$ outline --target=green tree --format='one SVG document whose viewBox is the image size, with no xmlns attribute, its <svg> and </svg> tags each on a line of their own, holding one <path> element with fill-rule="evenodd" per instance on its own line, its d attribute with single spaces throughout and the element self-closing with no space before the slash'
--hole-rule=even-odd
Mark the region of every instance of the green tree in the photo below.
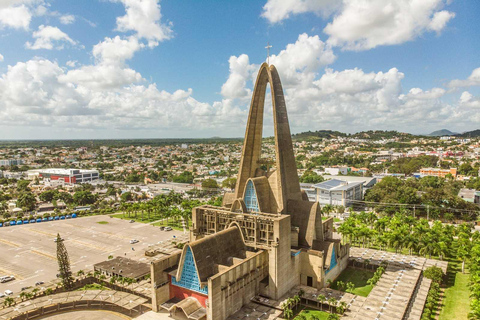
<svg viewBox="0 0 480 320">
<path fill-rule="evenodd" d="M 209 178 L 202 181 L 202 188 L 213 189 L 215 189 L 219 187 L 217 181 Z"/>
<path fill-rule="evenodd" d="M 316 173 L 316 172 L 310 170 L 306 170 L 300 178 L 300 182 L 305 183 L 315 183 L 313 184 L 319 183 L 324 181 L 324 178 Z"/>
<path fill-rule="evenodd" d="M 133 200 L 133 196 L 132 192 L 128 191 L 123 193 L 122 194 L 120 198 L 122 202 L 126 202 L 131 201 Z"/>
<path fill-rule="evenodd" d="M 27 211 L 33 211 L 35 208 L 37 201 L 34 194 L 30 192 L 22 192 L 18 197 L 17 202 L 17 206 Z"/>
<path fill-rule="evenodd" d="M 28 180 L 19 180 L 17 183 L 17 191 L 21 192 L 30 191 L 30 188 L 28 187 L 30 183 L 30 181 Z"/>
<path fill-rule="evenodd" d="M 226 188 L 233 189 L 235 188 L 237 179 L 234 177 L 230 177 L 226 179 L 222 182 L 222 187 Z"/>
<path fill-rule="evenodd" d="M 67 250 L 62 239 L 58 233 L 57 235 L 57 259 L 59 270 L 60 277 L 62 280 L 62 284 L 65 289 L 68 290 L 72 289 L 73 283 L 72 273 L 70 267 L 70 262 Z"/>
<path fill-rule="evenodd" d="M 76 204 L 80 205 L 84 205 L 93 204 L 96 200 L 96 196 L 89 191 L 78 191 L 74 193 L 73 200 Z"/>
</svg>

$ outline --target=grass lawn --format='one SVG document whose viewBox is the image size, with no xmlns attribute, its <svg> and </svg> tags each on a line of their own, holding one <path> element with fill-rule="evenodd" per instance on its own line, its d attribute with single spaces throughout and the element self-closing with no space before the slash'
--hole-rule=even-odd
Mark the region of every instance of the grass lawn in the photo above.
<svg viewBox="0 0 480 320">
<path fill-rule="evenodd" d="M 321 320 L 325 320 L 328 318 L 329 314 L 329 313 L 310 308 L 305 308 L 298 314 L 300 315 L 301 314 L 305 316 L 307 320 L 309 320 L 313 317 L 311 316 L 316 316 Z M 299 319 L 298 316 L 293 319 Z"/>
<path fill-rule="evenodd" d="M 345 283 L 350 282 L 354 283 L 355 287 L 352 293 L 360 296 L 367 297 L 370 292 L 373 288 L 373 286 L 367 284 L 367 282 L 375 273 L 372 271 L 361 269 L 356 269 L 348 267 L 344 270 L 331 286 L 334 290 L 341 290 L 337 286 L 337 281 L 342 281 Z"/>
<path fill-rule="evenodd" d="M 467 320 L 467 316 L 469 311 L 469 290 L 468 286 L 469 276 L 466 269 L 465 274 L 461 274 L 461 263 L 456 261 L 450 261 L 447 271 L 447 287 L 444 294 L 443 307 L 440 313 L 439 320 L 448 320 L 452 319 L 459 320 Z"/>
<path fill-rule="evenodd" d="M 173 220 L 169 220 L 167 225 L 167 221 L 166 220 L 153 224 L 155 226 L 169 226 L 173 228 L 174 230 L 183 231 L 183 227 L 182 220 L 175 221 Z M 186 227 L 187 231 L 191 225 L 192 225 L 190 220 L 188 223 L 188 227 Z"/>
<path fill-rule="evenodd" d="M 100 224 L 105 225 L 103 224 L 108 224 L 108 222 L 106 221 L 99 221 L 96 223 Z"/>
</svg>

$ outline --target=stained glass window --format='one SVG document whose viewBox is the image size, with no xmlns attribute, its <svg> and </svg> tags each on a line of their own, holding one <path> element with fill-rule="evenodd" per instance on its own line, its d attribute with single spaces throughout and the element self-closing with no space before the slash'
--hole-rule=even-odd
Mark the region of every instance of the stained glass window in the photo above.
<svg viewBox="0 0 480 320">
<path fill-rule="evenodd" d="M 201 287 L 198 277 L 192 253 L 190 247 L 187 247 L 180 281 L 176 281 L 176 277 L 172 276 L 172 284 L 181 287 L 194 291 L 204 294 L 208 294 L 208 286 Z"/>
<path fill-rule="evenodd" d="M 337 262 L 335 252 L 335 247 L 333 247 L 331 259 L 330 263 L 330 267 L 329 268 L 325 273 L 327 273 L 334 268 L 337 264 Z"/>
<path fill-rule="evenodd" d="M 247 212 L 260 212 L 258 202 L 257 195 L 255 191 L 255 189 L 251 180 L 249 180 L 247 184 L 246 189 L 244 201 L 247 209 Z"/>
</svg>

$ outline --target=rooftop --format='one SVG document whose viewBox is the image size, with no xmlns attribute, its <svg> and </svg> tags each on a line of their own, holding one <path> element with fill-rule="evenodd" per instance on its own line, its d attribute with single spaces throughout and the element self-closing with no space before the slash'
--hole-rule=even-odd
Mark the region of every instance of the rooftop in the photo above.
<svg viewBox="0 0 480 320">
<path fill-rule="evenodd" d="M 113 273 L 124 277 L 136 279 L 143 277 L 150 273 L 150 267 L 148 264 L 140 262 L 130 259 L 118 256 L 116 258 L 98 263 L 94 265 L 94 270 L 105 271 L 103 272 Z"/>
</svg>

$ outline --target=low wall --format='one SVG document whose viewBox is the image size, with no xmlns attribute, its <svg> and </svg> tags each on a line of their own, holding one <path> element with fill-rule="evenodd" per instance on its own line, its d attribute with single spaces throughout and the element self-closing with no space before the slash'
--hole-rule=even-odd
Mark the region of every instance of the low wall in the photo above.
<svg viewBox="0 0 480 320">
<path fill-rule="evenodd" d="M 138 316 L 151 309 L 139 304 L 139 306 L 130 310 L 109 302 L 93 300 L 81 300 L 79 301 L 74 301 L 52 305 L 31 310 L 20 315 L 11 318 L 9 319 L 14 320 L 33 319 L 46 316 L 50 314 L 73 311 L 90 310 L 106 310 L 115 312 L 120 313 L 126 315 L 130 317 L 134 317 Z"/>
</svg>

